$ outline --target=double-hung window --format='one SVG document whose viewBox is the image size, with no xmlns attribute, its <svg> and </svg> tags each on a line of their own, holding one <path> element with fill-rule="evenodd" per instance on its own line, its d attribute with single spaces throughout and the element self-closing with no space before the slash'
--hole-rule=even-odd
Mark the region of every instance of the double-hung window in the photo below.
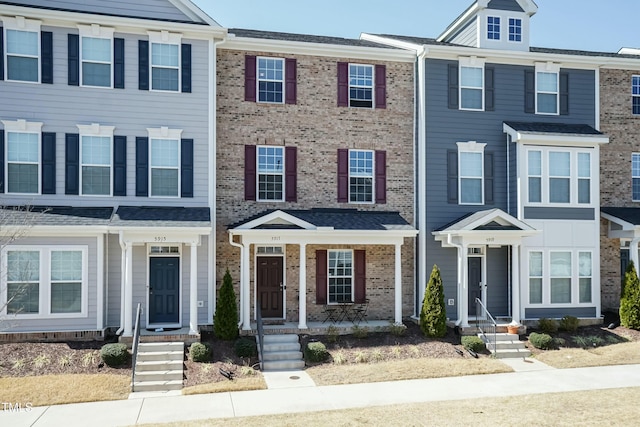
<svg viewBox="0 0 640 427">
<path fill-rule="evenodd" d="M 353 251 L 349 250 L 330 250 L 328 253 L 328 303 L 346 303 L 353 302 L 353 287 L 354 281 L 353 272 Z"/>
<path fill-rule="evenodd" d="M 559 152 L 549 151 L 549 203 L 571 203 L 571 153 L 565 151 Z"/>
<path fill-rule="evenodd" d="M 80 177 L 81 181 L 81 194 L 86 195 L 112 195 L 112 173 L 113 133 L 114 127 L 110 126 L 102 126 L 95 124 L 87 126 L 83 125 L 78 125 L 80 132 L 80 149 L 81 171 Z"/>
<path fill-rule="evenodd" d="M 7 164 L 5 177 L 0 177 L 0 179 L 4 179 L 7 184 L 5 189 L 8 193 L 31 194 L 39 194 L 41 182 L 40 178 L 41 168 L 41 122 L 27 122 L 23 120 L 16 121 L 1 121 L 4 125 L 6 134 L 6 154 Z"/>
<path fill-rule="evenodd" d="M 571 303 L 572 297 L 572 253 L 568 251 L 559 252 L 550 252 L 550 301 L 552 304 L 557 303 Z"/>
<path fill-rule="evenodd" d="M 258 185 L 258 201 L 282 201 L 284 196 L 284 147 L 260 146 L 257 149 L 257 163 L 258 169 L 257 173 Z"/>
<path fill-rule="evenodd" d="M 356 203 L 372 203 L 374 191 L 373 189 L 374 177 L 374 152 L 369 150 L 349 150 L 349 201 Z"/>
<path fill-rule="evenodd" d="M 168 91 L 180 91 L 181 71 L 180 67 L 181 59 L 181 42 L 182 38 L 181 34 L 164 32 L 149 32 L 150 49 L 151 85 L 151 90 Z"/>
<path fill-rule="evenodd" d="M 6 252 L 6 279 L 7 283 L 6 310 L 7 314 L 37 314 L 40 309 L 40 252 L 29 250 L 10 250 Z"/>
<path fill-rule="evenodd" d="M 465 143 L 458 142 L 458 163 L 459 167 L 458 182 L 459 193 L 458 198 L 460 204 L 484 204 L 484 149 L 486 144 L 473 141 Z"/>
<path fill-rule="evenodd" d="M 632 201 L 640 201 L 640 153 L 632 153 Z"/>
<path fill-rule="evenodd" d="M 81 61 L 81 84 L 84 86 L 107 87 L 108 88 L 112 87 L 113 61 L 113 28 L 107 28 L 96 25 L 79 25 Z"/>
<path fill-rule="evenodd" d="M 592 252 L 578 252 L 579 272 L 579 303 L 592 303 Z"/>
<path fill-rule="evenodd" d="M 531 150 L 527 152 L 528 160 L 527 159 L 528 174 L 528 199 L 529 203 L 542 203 L 542 151 Z"/>
<path fill-rule="evenodd" d="M 40 21 L 36 20 L 25 19 L 21 17 L 14 18 L 2 17 L 5 34 L 6 60 L 6 78 L 11 81 L 40 82 Z"/>
<path fill-rule="evenodd" d="M 150 148 L 149 153 L 150 161 L 149 166 L 150 196 L 155 197 L 180 197 L 180 192 L 181 138 L 182 130 L 177 129 L 159 128 L 148 128 Z"/>
<path fill-rule="evenodd" d="M 587 204 L 591 203 L 591 157 L 590 153 L 577 153 L 578 165 L 578 204 Z"/>
<path fill-rule="evenodd" d="M 273 103 L 284 103 L 284 59 L 280 58 L 257 57 L 257 66 L 258 102 Z"/>
<path fill-rule="evenodd" d="M 461 60 L 460 67 L 460 109 L 479 110 L 484 110 L 484 66 L 465 66 Z"/>
<path fill-rule="evenodd" d="M 374 69 L 373 65 L 349 64 L 349 107 L 358 107 L 373 108 L 373 96 L 374 88 L 373 84 L 374 80 Z"/>
<path fill-rule="evenodd" d="M 632 78 L 632 115 L 640 115 L 640 75 L 633 75 Z"/>
<path fill-rule="evenodd" d="M 559 66 L 555 64 L 542 63 L 544 64 L 536 64 L 536 114 L 542 114 L 557 115 L 559 111 Z"/>
<path fill-rule="evenodd" d="M 543 300 L 543 292 L 542 288 L 543 280 L 543 253 L 538 251 L 533 251 L 529 253 L 529 304 L 541 304 Z"/>
<path fill-rule="evenodd" d="M 501 22 L 501 18 L 497 16 L 487 16 L 487 40 L 500 40 Z"/>
<path fill-rule="evenodd" d="M 522 20 L 518 18 L 509 18 L 508 39 L 511 42 L 522 42 Z"/>
</svg>

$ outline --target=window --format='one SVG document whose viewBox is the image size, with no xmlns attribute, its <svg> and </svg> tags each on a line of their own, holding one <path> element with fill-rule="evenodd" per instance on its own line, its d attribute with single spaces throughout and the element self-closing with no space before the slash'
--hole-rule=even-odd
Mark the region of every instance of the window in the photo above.
<svg viewBox="0 0 640 427">
<path fill-rule="evenodd" d="M 539 151 L 528 151 L 528 201 L 531 203 L 540 203 L 542 200 L 542 153 Z"/>
<path fill-rule="evenodd" d="M 329 251 L 328 268 L 328 299 L 329 303 L 353 302 L 353 252 L 349 250 L 345 251 L 337 251 Z"/>
<path fill-rule="evenodd" d="M 522 20 L 518 18 L 509 18 L 509 41 L 514 42 L 522 42 Z"/>
<path fill-rule="evenodd" d="M 549 152 L 549 199 L 550 203 L 570 203 L 571 185 L 571 169 L 570 152 Z"/>
<path fill-rule="evenodd" d="M 578 203 L 590 204 L 591 200 L 591 188 L 590 184 L 591 180 L 591 168 L 590 153 L 578 153 Z"/>
<path fill-rule="evenodd" d="M 559 73 L 560 69 L 558 64 L 544 63 L 536 63 L 536 112 L 538 114 L 558 114 L 559 108 Z"/>
<path fill-rule="evenodd" d="M 543 280 L 542 276 L 543 268 L 543 259 L 542 252 L 529 252 L 529 302 L 532 304 L 542 304 L 542 284 Z"/>
<path fill-rule="evenodd" d="M 80 46 L 81 60 L 81 84 L 84 86 L 107 87 L 112 87 L 113 40 L 113 29 L 99 26 L 100 25 L 79 25 Z"/>
<path fill-rule="evenodd" d="M 258 87 L 258 102 L 277 103 L 284 103 L 284 98 L 283 94 L 284 90 L 284 60 L 280 58 L 272 58 L 258 57 L 258 71 L 257 75 Z"/>
<path fill-rule="evenodd" d="M 374 152 L 367 150 L 349 150 L 349 202 L 372 203 L 373 199 L 374 165 Z"/>
<path fill-rule="evenodd" d="M 640 153 L 632 153 L 632 201 L 640 201 Z"/>
<path fill-rule="evenodd" d="M 258 155 L 258 200 L 263 201 L 282 201 L 284 192 L 284 147 L 279 147 L 260 146 L 257 151 Z"/>
<path fill-rule="evenodd" d="M 7 251 L 7 313 L 12 314 L 27 314 L 39 312 L 39 286 L 40 276 L 39 251 L 12 251 Z"/>
<path fill-rule="evenodd" d="M 571 291 L 572 273 L 571 252 L 550 252 L 550 300 L 552 304 L 557 303 L 571 303 Z"/>
<path fill-rule="evenodd" d="M 373 108 L 373 65 L 367 65 L 349 64 L 349 107 L 358 107 Z"/>
<path fill-rule="evenodd" d="M 150 138 L 150 166 L 151 196 L 170 197 L 178 197 L 179 191 L 180 152 L 178 139 L 170 139 Z"/>
<path fill-rule="evenodd" d="M 500 17 L 493 16 L 489 16 L 487 19 L 487 39 L 492 40 L 500 40 Z"/>
<path fill-rule="evenodd" d="M 97 124 L 92 125 L 78 125 L 79 130 L 81 135 L 80 140 L 80 151 L 81 171 L 80 175 L 81 183 L 81 195 L 112 195 L 112 155 L 113 151 L 112 144 L 114 126 L 101 126 Z"/>
<path fill-rule="evenodd" d="M 77 313 L 81 311 L 82 279 L 83 270 L 82 251 L 51 251 L 51 313 Z"/>
<path fill-rule="evenodd" d="M 591 252 L 579 252 L 578 256 L 579 266 L 579 303 L 592 303 L 592 296 L 591 298 L 592 291 L 592 256 Z"/>
<path fill-rule="evenodd" d="M 30 82 L 40 82 L 40 21 L 36 20 L 25 19 L 21 17 L 9 18 L 11 17 L 2 17 L 5 34 L 6 62 L 6 80 Z"/>
<path fill-rule="evenodd" d="M 484 204 L 484 148 L 487 144 L 480 144 L 473 141 L 466 143 L 457 143 L 459 160 L 458 161 L 459 168 L 458 179 L 459 197 L 460 204 Z"/>
<path fill-rule="evenodd" d="M 164 31 L 162 32 L 148 32 L 151 45 L 150 49 L 151 83 L 151 90 L 170 91 L 180 91 L 179 83 L 181 78 L 180 73 L 181 51 L 180 53 L 181 41 L 181 35 Z"/>
<path fill-rule="evenodd" d="M 484 110 L 484 69 L 481 67 L 474 67 L 464 66 L 460 65 L 460 105 L 461 109 Z"/>
<path fill-rule="evenodd" d="M 632 114 L 636 115 L 640 115 L 640 76 L 634 75 L 632 78 Z"/>
<path fill-rule="evenodd" d="M 7 185 L 6 189 L 8 193 L 31 194 L 40 194 L 40 188 L 41 128 L 43 123 L 35 122 L 27 122 L 23 120 L 16 121 L 1 121 L 4 125 L 6 134 L 6 156 L 7 161 L 6 176 L 2 178 L 6 180 Z"/>
</svg>

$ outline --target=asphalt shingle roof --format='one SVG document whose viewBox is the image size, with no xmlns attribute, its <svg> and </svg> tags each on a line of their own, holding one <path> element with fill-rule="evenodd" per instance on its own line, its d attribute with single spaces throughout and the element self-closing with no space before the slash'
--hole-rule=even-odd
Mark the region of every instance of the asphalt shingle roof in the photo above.
<svg viewBox="0 0 640 427">
<path fill-rule="evenodd" d="M 180 227 L 197 226 L 211 226 L 210 209 L 203 207 L 194 207 L 190 208 L 184 207 L 148 207 L 126 206 L 118 207 L 110 225 L 119 226 L 162 227 L 165 226 Z"/>
<path fill-rule="evenodd" d="M 279 32 L 243 29 L 234 28 L 228 30 L 228 34 L 233 34 L 237 37 L 241 37 L 263 39 L 310 43 L 329 44 L 362 47 L 366 47 L 396 49 L 396 48 L 358 39 L 351 39 L 338 37 L 301 34 Z"/>
<path fill-rule="evenodd" d="M 584 124 L 547 123 L 535 122 L 524 122 L 506 121 L 504 123 L 516 131 L 542 133 L 562 134 L 585 135 L 603 135 L 603 134 L 591 126 Z"/>
<path fill-rule="evenodd" d="M 626 207 L 602 207 L 601 212 L 612 216 L 634 225 L 640 225 L 640 208 Z"/>
</svg>

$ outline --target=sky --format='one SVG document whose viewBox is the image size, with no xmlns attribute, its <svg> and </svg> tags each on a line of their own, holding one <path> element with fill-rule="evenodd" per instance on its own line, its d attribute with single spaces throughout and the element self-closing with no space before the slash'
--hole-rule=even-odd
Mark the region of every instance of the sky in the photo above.
<svg viewBox="0 0 640 427">
<path fill-rule="evenodd" d="M 402 35 L 435 38 L 471 4 L 473 0 L 191 0 L 221 25 L 228 28 L 239 28 L 353 38 L 358 38 L 361 32 Z M 622 47 L 640 47 L 640 33 L 637 20 L 640 4 L 640 0 L 535 0 L 539 10 L 531 19 L 531 46 L 609 52 L 616 52 Z"/>
</svg>

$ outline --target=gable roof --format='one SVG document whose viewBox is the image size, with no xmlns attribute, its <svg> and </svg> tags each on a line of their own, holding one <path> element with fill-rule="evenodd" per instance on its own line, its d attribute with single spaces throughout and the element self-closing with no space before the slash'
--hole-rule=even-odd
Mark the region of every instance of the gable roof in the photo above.
<svg viewBox="0 0 640 427">
<path fill-rule="evenodd" d="M 469 213 L 435 230 L 432 234 L 443 234 L 474 231 L 513 231 L 536 232 L 534 228 L 501 210 L 495 207 L 494 209 L 484 210 Z"/>
<path fill-rule="evenodd" d="M 640 208 L 626 207 L 602 207 L 601 212 L 606 219 L 616 222 L 624 228 L 628 229 L 640 225 Z"/>
<path fill-rule="evenodd" d="M 598 131 L 589 125 L 583 124 L 550 123 L 536 122 L 525 122 L 507 121 L 503 123 L 503 131 L 511 136 L 512 141 L 522 143 L 526 142 L 546 144 L 553 143 L 559 143 L 575 145 L 586 145 L 603 144 L 609 142 L 609 137 Z"/>
</svg>

